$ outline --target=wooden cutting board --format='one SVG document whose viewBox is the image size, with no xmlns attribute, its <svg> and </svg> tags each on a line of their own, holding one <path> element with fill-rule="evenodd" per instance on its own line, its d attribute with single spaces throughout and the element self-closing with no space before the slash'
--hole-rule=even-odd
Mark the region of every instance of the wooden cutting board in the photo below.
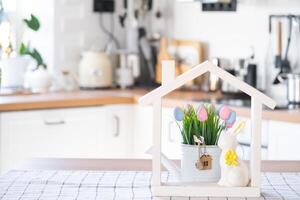
<svg viewBox="0 0 300 200">
<path fill-rule="evenodd" d="M 168 51 L 168 47 L 171 46 L 175 48 L 179 48 L 185 46 L 191 47 L 195 49 L 198 53 L 198 60 L 197 64 L 203 62 L 204 53 L 203 51 L 203 47 L 201 43 L 201 42 L 193 40 L 177 40 L 179 39 L 173 40 L 167 40 L 167 39 L 163 37 L 160 41 L 160 47 L 157 59 L 156 72 L 156 81 L 157 83 L 161 83 L 161 71 L 162 61 L 165 60 L 175 60 L 175 75 L 177 76 L 191 69 L 193 66 L 188 65 L 184 63 L 179 62 L 178 59 L 174 58 Z M 193 85 L 196 80 L 192 80 L 186 85 Z"/>
</svg>

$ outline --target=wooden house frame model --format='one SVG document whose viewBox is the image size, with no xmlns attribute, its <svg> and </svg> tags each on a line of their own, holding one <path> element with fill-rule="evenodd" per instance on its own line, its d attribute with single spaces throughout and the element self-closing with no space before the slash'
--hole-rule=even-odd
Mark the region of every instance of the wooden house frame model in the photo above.
<svg viewBox="0 0 300 200">
<path fill-rule="evenodd" d="M 153 104 L 153 125 L 152 174 L 152 192 L 154 196 L 186 196 L 199 197 L 203 196 L 226 197 L 256 197 L 260 196 L 261 172 L 261 133 L 262 111 L 262 106 L 263 104 L 272 109 L 276 106 L 276 102 L 272 99 L 256 89 L 217 66 L 216 66 L 208 60 L 194 67 L 188 71 L 174 78 L 175 72 L 175 61 L 167 60 L 162 62 L 162 85 L 138 99 L 141 105 Z M 162 97 L 176 89 L 182 86 L 189 81 L 194 79 L 202 75 L 207 72 L 209 72 L 217 76 L 224 81 L 226 81 L 251 97 L 251 152 L 249 168 L 250 169 L 251 179 L 249 186 L 245 187 L 224 187 L 220 186 L 216 183 L 203 183 L 199 182 L 189 183 L 161 183 L 161 115 Z"/>
</svg>

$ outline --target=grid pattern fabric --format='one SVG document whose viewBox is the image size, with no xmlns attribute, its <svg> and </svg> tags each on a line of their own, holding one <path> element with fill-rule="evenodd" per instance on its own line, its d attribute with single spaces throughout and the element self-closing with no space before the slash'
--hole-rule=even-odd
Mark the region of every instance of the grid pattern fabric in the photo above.
<svg viewBox="0 0 300 200">
<path fill-rule="evenodd" d="M 7 173 L 0 178 L 0 200 L 167 200 L 255 200 L 300 200 L 300 173 L 262 173 L 262 192 L 260 198 L 220 198 L 172 197 L 153 197 L 151 193 L 150 181 L 152 172 L 132 171 L 53 171 L 49 170 L 33 171 L 27 171 L 15 170 Z M 162 181 L 167 182 L 172 181 L 172 177 L 166 172 L 162 172 Z"/>
</svg>

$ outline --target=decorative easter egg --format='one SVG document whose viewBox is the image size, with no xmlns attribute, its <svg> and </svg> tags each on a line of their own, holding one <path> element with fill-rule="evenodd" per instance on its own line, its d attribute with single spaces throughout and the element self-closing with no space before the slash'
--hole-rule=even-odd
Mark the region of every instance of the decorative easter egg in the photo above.
<svg viewBox="0 0 300 200">
<path fill-rule="evenodd" d="M 228 128 L 232 128 L 233 126 L 233 124 L 231 123 L 225 123 L 225 127 Z"/>
<path fill-rule="evenodd" d="M 180 107 L 176 107 L 174 110 L 174 116 L 177 121 L 182 121 L 184 117 L 184 112 L 183 111 Z"/>
<path fill-rule="evenodd" d="M 229 117 L 232 111 L 231 110 L 228 106 L 223 106 L 220 108 L 219 115 L 222 120 L 227 120 Z"/>
<path fill-rule="evenodd" d="M 202 107 L 199 107 L 197 114 L 197 117 L 199 121 L 203 122 L 207 120 L 208 116 L 207 112 L 204 106 L 200 106 Z"/>
<path fill-rule="evenodd" d="M 236 119 L 236 112 L 234 111 L 232 111 L 229 116 L 229 117 L 226 121 L 226 123 L 234 125 L 233 124 L 235 123 Z"/>
</svg>

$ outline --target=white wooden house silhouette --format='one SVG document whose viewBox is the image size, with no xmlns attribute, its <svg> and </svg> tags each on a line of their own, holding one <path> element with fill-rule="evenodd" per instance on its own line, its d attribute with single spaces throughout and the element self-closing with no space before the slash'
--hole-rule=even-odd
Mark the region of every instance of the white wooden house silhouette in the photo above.
<svg viewBox="0 0 300 200">
<path fill-rule="evenodd" d="M 246 197 L 256 197 L 260 196 L 260 180 L 261 176 L 260 172 L 261 164 L 261 134 L 262 106 L 263 104 L 272 109 L 276 106 L 276 102 L 261 92 L 244 82 L 222 69 L 207 61 L 194 67 L 190 70 L 180 75 L 175 78 L 175 66 L 174 61 L 162 61 L 162 85 L 140 98 L 139 103 L 143 105 L 153 104 L 153 128 L 152 173 L 152 191 L 155 196 L 191 196 L 195 197 L 200 196 L 212 196 L 237 197 L 241 196 Z M 194 79 L 207 72 L 212 73 L 220 78 L 236 87 L 243 92 L 247 94 L 251 97 L 251 151 L 250 164 L 251 184 L 246 187 L 226 187 L 218 186 L 217 183 L 182 183 L 176 184 L 162 183 L 161 180 L 161 101 L 162 97 L 174 90 L 182 86 L 189 81 Z"/>
</svg>

